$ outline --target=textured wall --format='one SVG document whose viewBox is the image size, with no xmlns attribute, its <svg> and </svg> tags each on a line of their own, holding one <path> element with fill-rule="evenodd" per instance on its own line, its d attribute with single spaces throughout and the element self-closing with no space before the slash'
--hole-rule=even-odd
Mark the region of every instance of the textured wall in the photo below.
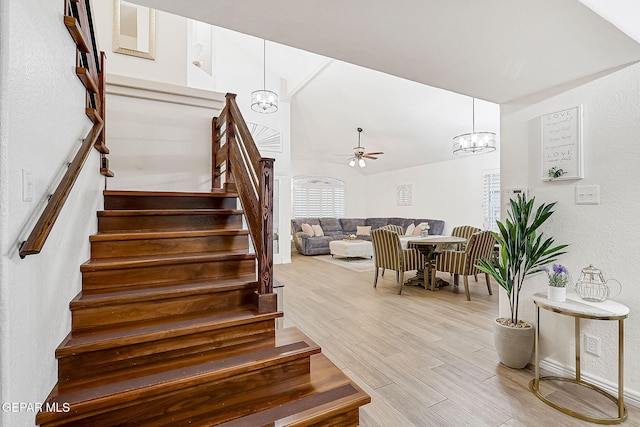
<svg viewBox="0 0 640 427">
<path fill-rule="evenodd" d="M 44 0 L 30 1 L 6 0 L 1 3 L 2 71 L 0 85 L 0 116 L 1 120 L 0 147 L 0 217 L 1 231 L 0 270 L 2 275 L 0 285 L 0 348 L 1 396 L 3 402 L 43 402 L 57 379 L 57 366 L 54 356 L 55 349 L 70 329 L 69 302 L 80 289 L 79 265 L 88 258 L 88 235 L 94 233 L 96 225 L 95 212 L 101 201 L 100 189 L 104 182 L 99 174 L 99 154 L 93 151 L 41 254 L 21 260 L 17 251 L 19 242 L 25 238 L 33 224 L 34 214 L 52 190 L 52 182 L 60 177 L 91 125 L 84 113 L 85 103 L 84 89 L 72 70 L 76 59 L 75 46 L 62 22 L 63 3 Z M 12 413 L 1 411 L 0 426 L 33 426 L 35 412 Z M 34 181 L 34 197 L 32 202 L 22 202 L 22 169 L 31 170 Z"/>
<path fill-rule="evenodd" d="M 452 228 L 458 225 L 472 225 L 484 229 L 483 200 L 483 171 L 499 170 L 499 152 L 489 154 L 464 157 L 454 160 L 367 176 L 366 207 L 367 216 L 391 216 L 441 219 L 445 221 L 445 234 L 450 232 Z M 396 197 L 397 185 L 412 184 L 412 206 L 397 206 Z"/>
<path fill-rule="evenodd" d="M 502 128 L 502 188 L 525 186 L 538 202 L 558 201 L 557 210 L 545 228 L 546 233 L 555 237 L 558 243 L 570 243 L 569 251 L 560 261 L 569 268 L 575 281 L 579 276 L 580 270 L 591 263 L 602 270 L 607 278 L 615 278 L 622 282 L 623 292 L 613 300 L 629 305 L 631 312 L 626 322 L 626 393 L 635 399 L 640 398 L 640 324 L 638 320 L 640 305 L 640 290 L 637 285 L 637 255 L 640 251 L 640 230 L 637 213 L 640 203 L 640 192 L 637 187 L 640 176 L 640 149 L 637 136 L 640 132 L 640 65 L 637 64 L 559 94 L 542 94 L 535 100 L 522 100 L 501 106 Z M 584 105 L 584 180 L 544 182 L 540 179 L 540 115 L 580 105 Z M 613 322 L 584 321 L 583 330 L 602 339 L 602 355 L 598 357 L 582 353 L 583 372 L 606 384 L 615 381 L 617 331 Z M 574 359 L 572 321 L 550 313 L 544 313 L 542 317 L 544 360 L 561 368 L 573 369 Z M 599 184 L 601 189 L 601 203 L 597 205 L 575 205 L 575 185 Z M 539 275 L 527 280 L 525 295 L 546 290 L 546 276 Z M 534 306 L 529 297 L 521 301 L 524 318 L 534 320 Z M 501 306 L 503 314 L 507 307 L 503 297 Z"/>
</svg>

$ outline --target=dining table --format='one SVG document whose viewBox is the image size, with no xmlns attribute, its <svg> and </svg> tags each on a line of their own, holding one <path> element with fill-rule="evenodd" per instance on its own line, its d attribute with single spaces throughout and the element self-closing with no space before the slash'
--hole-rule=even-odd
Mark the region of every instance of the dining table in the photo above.
<svg viewBox="0 0 640 427">
<path fill-rule="evenodd" d="M 435 275 L 434 262 L 437 254 L 445 250 L 455 249 L 460 244 L 466 243 L 467 239 L 461 237 L 440 235 L 429 235 L 429 236 L 412 239 L 407 242 L 407 247 L 419 249 L 424 258 L 424 263 L 423 267 L 417 271 L 416 276 L 410 279 L 408 284 L 421 284 L 427 289 L 434 291 L 449 283 L 440 278 L 436 279 Z"/>
</svg>

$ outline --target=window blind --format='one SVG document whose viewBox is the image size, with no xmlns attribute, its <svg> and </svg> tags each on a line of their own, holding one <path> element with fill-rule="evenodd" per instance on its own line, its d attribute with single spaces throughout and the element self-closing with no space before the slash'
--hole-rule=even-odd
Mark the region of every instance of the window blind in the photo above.
<svg viewBox="0 0 640 427">
<path fill-rule="evenodd" d="M 343 181 L 328 177 L 299 177 L 294 179 L 293 198 L 294 196 L 293 211 L 294 218 L 309 217 L 331 217 L 342 218 L 345 214 L 345 189 Z"/>
<path fill-rule="evenodd" d="M 497 232 L 499 231 L 496 222 L 500 220 L 500 174 L 499 173 L 485 173 L 483 179 L 483 191 L 484 197 L 483 201 L 484 225 L 486 229 Z"/>
</svg>

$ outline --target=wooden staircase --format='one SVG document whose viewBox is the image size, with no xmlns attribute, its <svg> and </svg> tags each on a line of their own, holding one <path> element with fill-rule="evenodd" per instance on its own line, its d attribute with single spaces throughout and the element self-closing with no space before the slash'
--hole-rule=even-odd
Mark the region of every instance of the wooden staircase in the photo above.
<svg viewBox="0 0 640 427">
<path fill-rule="evenodd" d="M 275 329 L 275 321 L 283 312 L 258 313 L 256 302 L 256 256 L 249 252 L 249 232 L 242 228 L 242 211 L 237 210 L 237 193 L 173 193 L 105 191 L 105 210 L 98 213 L 98 234 L 91 237 L 91 259 L 81 266 L 83 290 L 70 304 L 72 315 L 72 331 L 56 350 L 59 380 L 36 419 L 37 424 L 44 426 L 244 426 L 349 426 L 358 424 L 360 406 L 369 402 L 371 398 L 322 355 L 319 346 L 295 328 Z"/>
</svg>

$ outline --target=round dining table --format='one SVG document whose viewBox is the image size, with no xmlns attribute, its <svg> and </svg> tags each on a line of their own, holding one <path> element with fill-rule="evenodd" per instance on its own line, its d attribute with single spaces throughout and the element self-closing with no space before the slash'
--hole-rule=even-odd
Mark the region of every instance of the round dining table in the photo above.
<svg viewBox="0 0 640 427">
<path fill-rule="evenodd" d="M 410 279 L 408 284 L 422 284 L 427 289 L 434 291 L 448 283 L 441 279 L 435 277 L 435 269 L 433 264 L 438 253 L 445 250 L 454 249 L 460 244 L 467 242 L 467 239 L 461 237 L 437 235 L 430 235 L 430 236 L 413 239 L 407 242 L 408 247 L 418 249 L 424 257 L 424 264 L 423 268 L 418 270 L 416 276 Z"/>
</svg>

